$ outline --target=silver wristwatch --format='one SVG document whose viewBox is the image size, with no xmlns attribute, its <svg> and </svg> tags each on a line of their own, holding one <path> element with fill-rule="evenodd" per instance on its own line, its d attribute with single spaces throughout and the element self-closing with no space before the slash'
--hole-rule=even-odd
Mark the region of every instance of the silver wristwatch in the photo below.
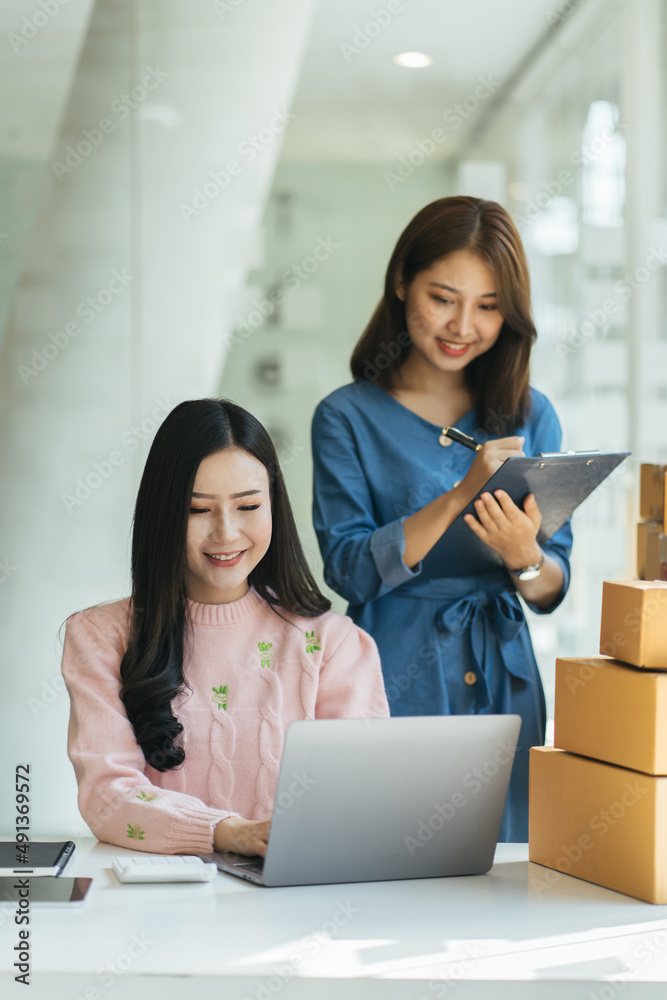
<svg viewBox="0 0 667 1000">
<path fill-rule="evenodd" d="M 515 576 L 521 581 L 529 581 L 535 579 L 539 576 L 545 560 L 545 555 L 543 552 L 541 558 L 538 563 L 514 570 L 508 571 Z"/>
</svg>

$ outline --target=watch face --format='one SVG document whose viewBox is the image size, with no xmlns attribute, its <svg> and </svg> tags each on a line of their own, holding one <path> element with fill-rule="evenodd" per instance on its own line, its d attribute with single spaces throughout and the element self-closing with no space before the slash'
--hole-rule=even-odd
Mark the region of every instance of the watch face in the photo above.
<svg viewBox="0 0 667 1000">
<path fill-rule="evenodd" d="M 541 566 L 536 568 L 530 568 L 525 570 L 518 575 L 518 579 L 521 581 L 529 581 L 537 578 L 540 574 Z"/>
</svg>

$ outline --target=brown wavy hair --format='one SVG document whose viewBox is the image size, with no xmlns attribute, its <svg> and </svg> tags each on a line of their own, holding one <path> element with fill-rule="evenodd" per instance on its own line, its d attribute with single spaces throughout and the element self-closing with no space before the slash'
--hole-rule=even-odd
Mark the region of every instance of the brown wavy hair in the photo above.
<svg viewBox="0 0 667 1000">
<path fill-rule="evenodd" d="M 484 261 L 496 277 L 499 309 L 503 319 L 500 335 L 492 348 L 469 363 L 464 370 L 467 386 L 473 397 L 479 421 L 489 430 L 501 434 L 511 433 L 525 421 L 530 409 L 529 360 L 536 333 L 530 310 L 530 278 L 521 238 L 508 212 L 499 203 L 468 196 L 456 196 L 439 199 L 427 205 L 412 219 L 399 238 L 388 265 L 383 296 L 352 354 L 351 371 L 356 379 L 375 382 L 386 390 L 396 386 L 396 376 L 407 356 L 411 345 L 406 323 L 405 304 L 396 294 L 396 285 L 400 280 L 407 288 L 417 275 L 438 260 L 456 251 L 468 251 Z"/>
</svg>

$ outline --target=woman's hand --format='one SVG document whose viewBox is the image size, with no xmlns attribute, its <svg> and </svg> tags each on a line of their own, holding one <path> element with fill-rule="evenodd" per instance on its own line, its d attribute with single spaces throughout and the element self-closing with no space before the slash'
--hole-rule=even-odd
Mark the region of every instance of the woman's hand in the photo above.
<svg viewBox="0 0 667 1000">
<path fill-rule="evenodd" d="M 468 472 L 458 484 L 404 520 L 405 547 L 403 557 L 406 566 L 412 568 L 423 559 L 455 519 L 477 494 L 508 457 L 521 457 L 524 438 L 514 436 L 486 442 L 477 454 Z"/>
<path fill-rule="evenodd" d="M 464 507 L 479 492 L 490 478 L 509 457 L 523 457 L 524 453 L 522 449 L 525 438 L 513 436 L 494 440 L 488 440 L 477 454 L 467 474 L 455 489 L 465 498 Z"/>
<path fill-rule="evenodd" d="M 526 497 L 523 510 L 514 503 L 507 493 L 497 489 L 493 495 L 485 491 L 475 503 L 477 518 L 469 514 L 464 519 L 473 532 L 486 544 L 501 556 L 510 572 L 538 563 L 543 556 L 537 541 L 537 535 L 541 524 L 542 516 L 533 493 Z"/>
<path fill-rule="evenodd" d="M 265 858 L 271 821 L 251 821 L 238 817 L 231 816 L 217 823 L 214 833 L 214 848 L 216 852 L 229 851 L 249 856 L 260 855 Z"/>
<path fill-rule="evenodd" d="M 485 492 L 475 504 L 478 521 L 473 515 L 465 515 L 465 521 L 476 535 L 500 555 L 510 573 L 543 562 L 539 577 L 528 581 L 520 581 L 517 576 L 512 577 L 514 585 L 524 599 L 545 610 L 550 608 L 563 587 L 563 571 L 557 560 L 543 553 L 537 542 L 537 536 L 541 523 L 542 517 L 533 493 L 525 498 L 523 510 L 516 505 L 504 491 L 497 490 L 493 496 Z"/>
</svg>

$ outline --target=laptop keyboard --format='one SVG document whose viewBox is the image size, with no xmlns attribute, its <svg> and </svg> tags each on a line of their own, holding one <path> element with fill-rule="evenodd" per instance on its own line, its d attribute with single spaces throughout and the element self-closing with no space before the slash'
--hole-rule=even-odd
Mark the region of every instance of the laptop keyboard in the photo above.
<svg viewBox="0 0 667 1000">
<path fill-rule="evenodd" d="M 264 862 L 263 859 L 259 861 L 236 863 L 234 864 L 234 868 L 242 869 L 256 875 L 261 876 L 263 873 Z"/>
</svg>

